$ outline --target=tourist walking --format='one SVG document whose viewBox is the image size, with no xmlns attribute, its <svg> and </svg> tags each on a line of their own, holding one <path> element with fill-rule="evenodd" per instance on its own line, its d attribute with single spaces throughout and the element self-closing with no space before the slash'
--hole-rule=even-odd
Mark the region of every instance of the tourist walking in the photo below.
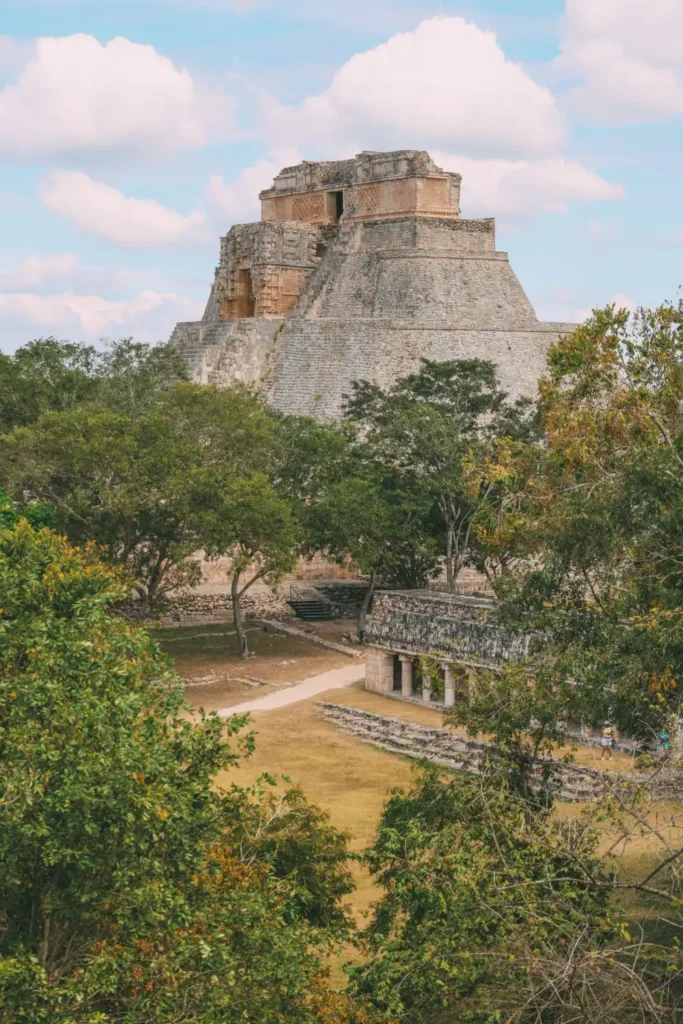
<svg viewBox="0 0 683 1024">
<path fill-rule="evenodd" d="M 613 756 L 612 748 L 614 743 L 613 730 L 607 723 L 602 729 L 601 738 L 601 744 L 602 748 L 601 755 L 601 760 L 607 759 L 611 760 Z"/>
</svg>

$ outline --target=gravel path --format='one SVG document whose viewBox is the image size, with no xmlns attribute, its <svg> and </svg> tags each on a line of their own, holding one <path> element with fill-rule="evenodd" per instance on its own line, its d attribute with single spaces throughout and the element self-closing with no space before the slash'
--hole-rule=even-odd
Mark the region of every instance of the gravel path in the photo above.
<svg viewBox="0 0 683 1024">
<path fill-rule="evenodd" d="M 218 714 L 223 717 L 249 712 L 275 710 L 310 698 L 330 690 L 349 686 L 365 678 L 365 664 L 355 664 L 344 668 L 330 670 L 308 678 L 290 687 L 278 690 L 262 697 L 220 710 Z"/>
</svg>

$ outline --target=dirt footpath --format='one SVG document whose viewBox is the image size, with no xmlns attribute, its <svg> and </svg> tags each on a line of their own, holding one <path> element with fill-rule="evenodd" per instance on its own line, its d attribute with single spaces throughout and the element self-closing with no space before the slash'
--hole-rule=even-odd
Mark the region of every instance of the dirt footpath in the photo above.
<svg viewBox="0 0 683 1024">
<path fill-rule="evenodd" d="M 152 634 L 162 648 L 173 660 L 176 670 L 186 683 L 185 696 L 192 705 L 214 711 L 254 699 L 327 671 L 349 667 L 352 662 L 350 657 L 299 638 L 293 638 L 272 633 L 257 625 L 247 625 L 247 632 L 251 655 L 247 660 L 240 656 L 235 630 L 226 625 L 158 629 Z M 339 642 L 344 633 L 349 631 L 349 624 L 325 624 L 324 636 Z"/>
</svg>

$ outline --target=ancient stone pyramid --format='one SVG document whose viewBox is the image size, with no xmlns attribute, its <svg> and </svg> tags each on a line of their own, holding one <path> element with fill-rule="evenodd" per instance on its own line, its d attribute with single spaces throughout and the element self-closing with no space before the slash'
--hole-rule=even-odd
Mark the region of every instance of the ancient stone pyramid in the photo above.
<svg viewBox="0 0 683 1024">
<path fill-rule="evenodd" d="M 262 196 L 262 221 L 233 227 L 221 241 L 220 260 L 205 313 L 200 322 L 178 324 L 171 339 L 183 351 L 195 380 L 220 385 L 236 380 L 258 383 L 278 410 L 324 418 L 338 417 L 353 380 L 364 378 L 385 385 L 417 368 L 421 359 L 489 358 L 498 364 L 503 385 L 514 395 L 532 394 L 544 369 L 548 346 L 575 325 L 540 322 L 503 252 L 495 251 L 495 220 L 460 218 L 460 175 L 441 171 L 424 151 L 401 151 L 386 153 L 364 152 L 351 161 L 307 163 L 283 170 Z"/>
</svg>

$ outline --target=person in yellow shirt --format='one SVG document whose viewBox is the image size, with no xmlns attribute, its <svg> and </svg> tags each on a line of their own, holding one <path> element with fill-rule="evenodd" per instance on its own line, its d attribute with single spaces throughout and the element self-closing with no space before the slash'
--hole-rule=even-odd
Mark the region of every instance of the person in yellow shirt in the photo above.
<svg viewBox="0 0 683 1024">
<path fill-rule="evenodd" d="M 613 745 L 614 743 L 613 730 L 607 723 L 602 729 L 601 738 L 601 744 L 602 748 L 601 755 L 601 760 L 607 759 L 611 760 L 613 757 Z"/>
</svg>

